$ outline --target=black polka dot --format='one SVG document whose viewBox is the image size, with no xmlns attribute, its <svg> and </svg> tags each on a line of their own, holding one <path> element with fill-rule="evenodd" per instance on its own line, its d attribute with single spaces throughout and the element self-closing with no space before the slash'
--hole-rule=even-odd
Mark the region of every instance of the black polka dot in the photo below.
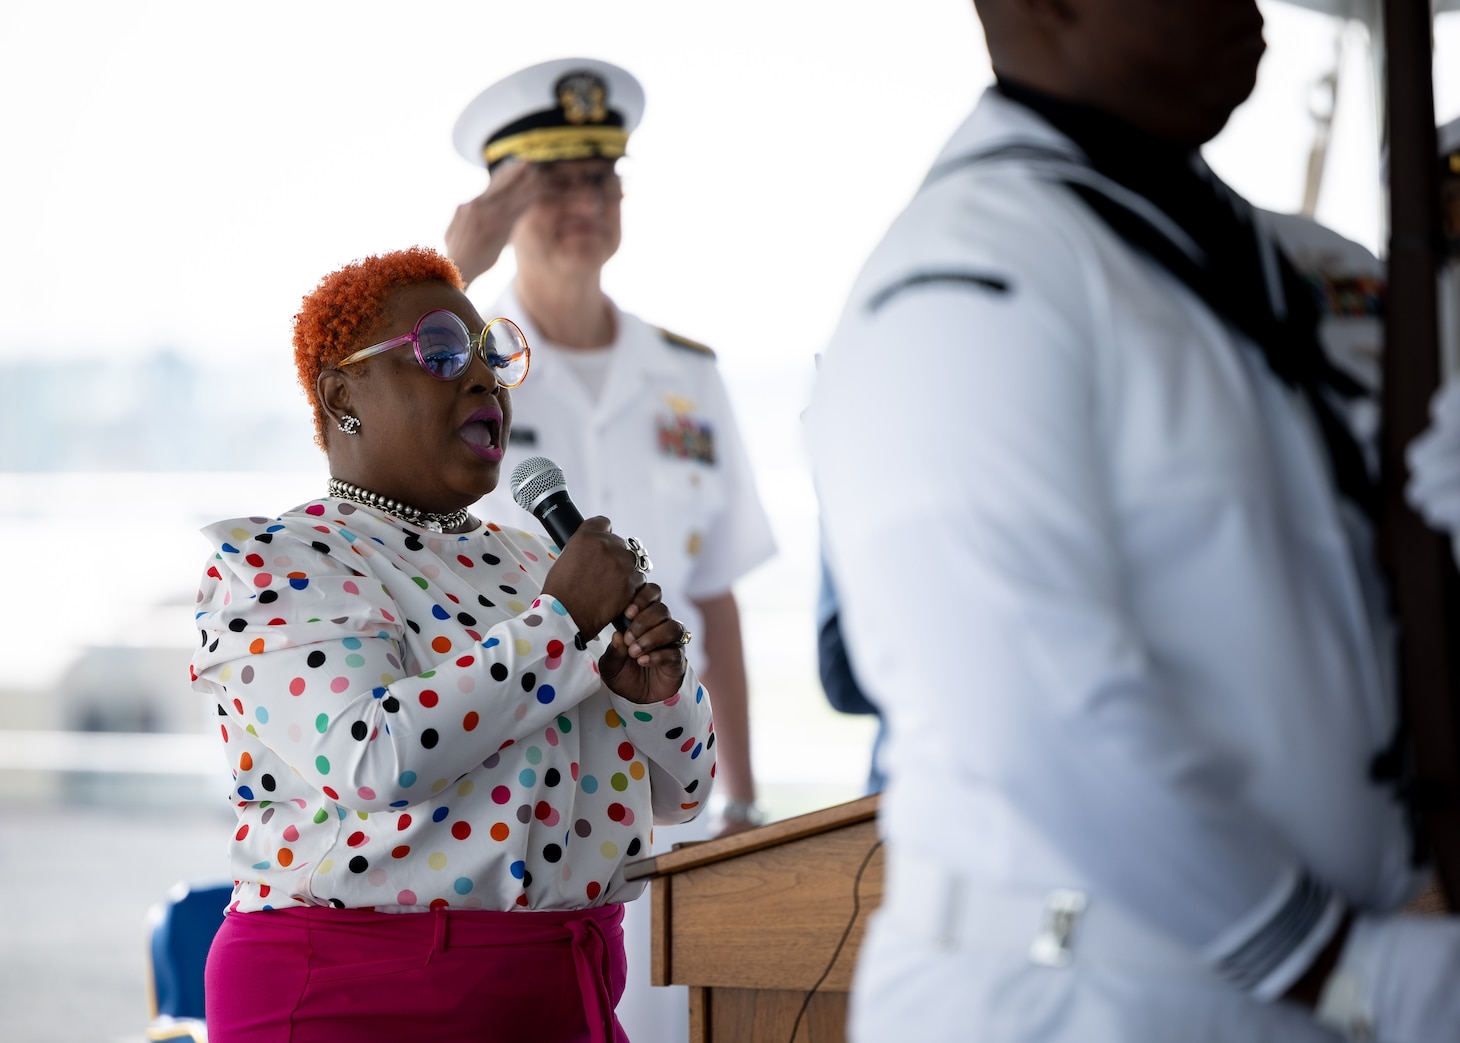
<svg viewBox="0 0 1460 1043">
<path fill-rule="evenodd" d="M 626 854 L 631 857 L 637 855 L 640 851 L 642 847 L 640 838 L 636 837 L 631 840 L 626 849 Z"/>
<path fill-rule="evenodd" d="M 696 779 L 684 788 L 686 793 L 693 793 L 698 787 L 700 779 Z"/>
<path fill-rule="evenodd" d="M 536 685 L 535 673 L 528 671 L 521 676 L 521 684 L 525 692 L 529 692 L 533 691 Z"/>
<path fill-rule="evenodd" d="M 382 704 L 385 711 L 392 714 L 398 712 L 400 708 L 400 704 L 398 699 L 392 695 L 385 698 Z"/>
<path fill-rule="evenodd" d="M 505 584 L 503 584 L 498 586 L 500 590 L 509 595 L 517 595 L 517 589 Z"/>
<path fill-rule="evenodd" d="M 330 550 L 329 545 L 320 541 L 313 541 L 311 544 L 312 549 L 322 554 L 328 554 Z"/>
<path fill-rule="evenodd" d="M 705 745 L 707 749 L 713 748 L 716 741 L 716 733 L 711 733 L 708 737 Z"/>
<path fill-rule="evenodd" d="M 255 539 L 258 543 L 271 544 L 273 537 L 273 533 L 261 533 L 256 536 Z"/>
<path fill-rule="evenodd" d="M 329 903 L 332 907 L 342 909 L 346 907 L 343 900 L 336 898 L 329 899 Z"/>
<path fill-rule="evenodd" d="M 247 625 L 247 621 L 241 618 L 235 618 L 229 622 L 228 627 L 230 631 L 237 633 L 245 629 Z"/>
<path fill-rule="evenodd" d="M 363 741 L 369 736 L 369 728 L 364 721 L 355 721 L 351 727 L 351 734 L 354 739 L 358 741 Z"/>
<path fill-rule="evenodd" d="M 423 549 L 423 545 L 418 536 L 414 533 L 406 531 L 405 547 L 410 550 L 415 551 Z"/>
<path fill-rule="evenodd" d="M 358 874 L 366 872 L 369 867 L 369 862 L 364 856 L 356 856 L 349 861 L 349 868 L 351 872 Z"/>
<path fill-rule="evenodd" d="M 475 617 L 465 612 L 460 612 L 457 617 L 459 622 L 464 626 L 470 627 L 476 625 L 477 621 Z"/>
<path fill-rule="evenodd" d="M 490 672 L 493 679 L 499 682 L 505 681 L 509 677 L 509 672 L 506 666 L 501 663 L 493 663 L 490 669 Z"/>
<path fill-rule="evenodd" d="M 261 778 L 260 782 L 264 790 L 272 792 L 276 789 L 276 781 L 271 774 L 264 774 Z"/>
<path fill-rule="evenodd" d="M 205 646 L 207 644 L 208 636 L 207 631 L 200 631 L 200 644 Z"/>
<path fill-rule="evenodd" d="M 423 747 L 427 749 L 432 749 L 439 743 L 439 733 L 434 729 L 427 729 L 422 733 L 420 741 Z"/>
<path fill-rule="evenodd" d="M 421 632 L 419 625 L 412 620 L 407 619 L 406 624 L 414 633 L 418 634 Z"/>
<path fill-rule="evenodd" d="M 271 589 L 262 591 L 258 596 L 258 599 L 261 604 L 270 604 L 277 600 L 279 596 L 277 591 Z"/>
<path fill-rule="evenodd" d="M 532 875 L 530 871 L 524 870 L 523 887 L 525 889 L 530 887 L 532 883 Z"/>
<path fill-rule="evenodd" d="M 561 775 L 558 769 L 554 768 L 549 768 L 544 775 L 544 782 L 546 786 L 551 787 L 557 786 L 561 780 Z"/>
<path fill-rule="evenodd" d="M 676 727 L 667 731 L 665 734 L 666 739 L 673 740 L 678 739 L 683 733 L 683 727 Z"/>
<path fill-rule="evenodd" d="M 501 559 L 497 556 L 490 553 L 483 553 L 482 559 L 486 564 L 494 566 L 499 564 Z"/>
<path fill-rule="evenodd" d="M 493 602 L 488 599 L 483 595 L 478 595 L 478 599 L 480 606 L 488 608 L 495 607 Z"/>
<path fill-rule="evenodd" d="M 215 652 L 219 645 L 219 640 L 215 639 L 208 647 L 208 652 Z"/>
<path fill-rule="evenodd" d="M 308 666 L 312 668 L 317 668 L 323 665 L 326 660 L 326 656 L 324 652 L 316 650 L 309 654 L 306 661 Z"/>
<path fill-rule="evenodd" d="M 227 712 L 225 708 L 220 704 L 217 707 L 217 714 L 220 716 L 227 716 Z"/>
<path fill-rule="evenodd" d="M 556 863 L 561 860 L 562 854 L 562 850 L 560 846 L 555 844 L 549 844 L 544 847 L 543 852 L 543 858 L 550 863 Z"/>
</svg>

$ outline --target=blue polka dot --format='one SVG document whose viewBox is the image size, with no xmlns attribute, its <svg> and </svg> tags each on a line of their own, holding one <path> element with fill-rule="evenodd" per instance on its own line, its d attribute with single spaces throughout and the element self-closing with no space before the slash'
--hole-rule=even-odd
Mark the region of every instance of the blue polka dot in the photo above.
<svg viewBox="0 0 1460 1043">
<path fill-rule="evenodd" d="M 434 810 L 432 814 L 432 818 L 434 822 L 439 823 L 446 819 L 449 814 L 449 807 L 443 806 Z"/>
<path fill-rule="evenodd" d="M 558 601 L 555 600 L 550 603 L 552 608 L 555 613 L 563 616 L 567 616 L 567 609 Z"/>
<path fill-rule="evenodd" d="M 455 880 L 453 886 L 456 893 L 463 895 L 469 894 L 473 887 L 473 883 L 469 878 L 461 877 Z"/>
<path fill-rule="evenodd" d="M 268 723 L 269 715 L 267 708 L 261 706 L 256 708 L 255 713 L 256 719 L 261 723 Z"/>
<path fill-rule="evenodd" d="M 289 580 L 290 587 L 296 590 L 303 590 L 307 588 L 309 581 L 307 577 L 291 577 Z"/>
<path fill-rule="evenodd" d="M 254 799 L 254 794 L 250 787 L 246 786 L 240 786 L 236 789 L 238 794 L 243 800 L 250 801 Z"/>
<path fill-rule="evenodd" d="M 238 549 L 232 546 L 231 544 L 225 542 L 221 544 L 221 551 L 228 553 L 239 553 Z"/>
<path fill-rule="evenodd" d="M 383 698 L 387 691 L 386 687 L 381 686 L 372 689 L 372 695 L 376 700 Z"/>
<path fill-rule="evenodd" d="M 266 860 L 258 863 L 253 864 L 251 868 L 258 870 L 267 870 L 271 868 L 271 862 Z"/>
<path fill-rule="evenodd" d="M 690 755 L 691 759 L 695 759 L 699 756 L 703 749 L 703 743 L 697 743 Z"/>
<path fill-rule="evenodd" d="M 399 777 L 399 785 L 407 788 L 414 785 L 417 780 L 417 773 L 410 770 L 402 771 Z"/>
<path fill-rule="evenodd" d="M 356 535 L 346 528 L 340 528 L 338 531 L 341 536 L 347 540 L 347 542 L 352 543 L 357 539 Z"/>
<path fill-rule="evenodd" d="M 551 703 L 555 697 L 555 689 L 550 685 L 545 684 L 538 687 L 536 694 L 538 701 L 545 705 Z"/>
<path fill-rule="evenodd" d="M 432 606 L 432 613 L 435 618 L 439 620 L 445 620 L 450 618 L 450 613 L 438 604 Z"/>
<path fill-rule="evenodd" d="M 283 530 L 285 526 L 281 524 L 277 524 L 266 527 L 266 531 L 271 533 Z"/>
<path fill-rule="evenodd" d="M 696 704 L 703 700 L 705 692 L 702 685 L 697 687 L 695 698 Z"/>
<path fill-rule="evenodd" d="M 509 870 L 512 876 L 519 880 L 524 879 L 525 871 L 525 862 L 520 860 L 514 862 L 510 865 Z M 268 868 L 266 863 L 262 868 Z M 257 866 L 254 868 L 261 868 Z"/>
<path fill-rule="evenodd" d="M 579 786 L 586 794 L 593 794 L 599 789 L 599 783 L 595 776 L 590 774 L 583 776 Z"/>
<path fill-rule="evenodd" d="M 494 637 L 490 637 L 483 643 L 483 647 L 488 649 L 496 646 L 500 644 L 500 640 Z"/>
<path fill-rule="evenodd" d="M 343 646 L 348 649 L 355 650 L 359 649 L 362 645 L 361 639 L 354 637 L 348 637 L 342 640 Z"/>
<path fill-rule="evenodd" d="M 533 787 L 536 783 L 536 774 L 534 770 L 530 768 L 524 768 L 519 775 L 519 783 L 525 787 Z"/>
<path fill-rule="evenodd" d="M 391 802 L 388 806 L 392 808 L 397 808 L 409 806 L 410 801 L 402 799 L 397 801 Z"/>
</svg>

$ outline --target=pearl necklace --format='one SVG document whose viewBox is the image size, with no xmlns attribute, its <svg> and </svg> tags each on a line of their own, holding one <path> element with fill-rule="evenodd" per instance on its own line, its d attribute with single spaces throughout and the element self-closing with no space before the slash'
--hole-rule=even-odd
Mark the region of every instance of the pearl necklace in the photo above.
<svg viewBox="0 0 1460 1043">
<path fill-rule="evenodd" d="M 455 529 L 464 524 L 468 517 L 468 509 L 464 507 L 449 514 L 426 513 L 419 509 L 332 477 L 329 482 L 328 493 L 333 498 L 348 500 L 374 508 L 396 516 L 414 525 L 439 533 L 449 529 Z"/>
</svg>

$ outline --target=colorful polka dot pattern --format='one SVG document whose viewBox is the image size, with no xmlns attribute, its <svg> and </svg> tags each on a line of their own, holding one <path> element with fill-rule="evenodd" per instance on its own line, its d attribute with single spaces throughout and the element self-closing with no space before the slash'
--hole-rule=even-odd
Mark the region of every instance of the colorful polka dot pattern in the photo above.
<svg viewBox="0 0 1460 1043">
<path fill-rule="evenodd" d="M 232 769 L 238 825 L 231 842 L 238 908 L 245 911 L 305 904 L 396 911 L 450 907 L 506 910 L 574 908 L 628 900 L 643 889 L 622 879 L 623 864 L 648 854 L 653 821 L 682 822 L 697 815 L 712 785 L 714 733 L 708 700 L 691 670 L 679 695 L 644 707 L 612 695 L 599 681 L 596 661 L 605 644 L 574 647 L 575 626 L 560 602 L 536 595 L 555 555 L 547 541 L 490 526 L 462 536 L 427 534 L 354 504 L 323 499 L 280 517 L 225 520 L 203 530 L 217 551 L 206 566 L 196 608 L 200 643 L 192 662 L 193 686 L 216 700 L 223 748 Z"/>
</svg>

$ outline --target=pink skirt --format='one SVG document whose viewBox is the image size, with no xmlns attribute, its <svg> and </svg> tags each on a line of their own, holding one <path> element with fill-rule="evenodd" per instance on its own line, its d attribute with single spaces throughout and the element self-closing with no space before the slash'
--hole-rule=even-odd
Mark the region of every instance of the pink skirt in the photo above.
<svg viewBox="0 0 1460 1043">
<path fill-rule="evenodd" d="M 402 1040 L 565 1043 L 629 1043 L 613 1012 L 625 988 L 626 972 L 622 928 L 623 906 L 556 912 L 439 911 L 395 914 L 332 908 L 301 908 L 228 914 L 212 944 L 206 967 L 206 1019 L 210 1043 L 397 1043 Z"/>
</svg>

